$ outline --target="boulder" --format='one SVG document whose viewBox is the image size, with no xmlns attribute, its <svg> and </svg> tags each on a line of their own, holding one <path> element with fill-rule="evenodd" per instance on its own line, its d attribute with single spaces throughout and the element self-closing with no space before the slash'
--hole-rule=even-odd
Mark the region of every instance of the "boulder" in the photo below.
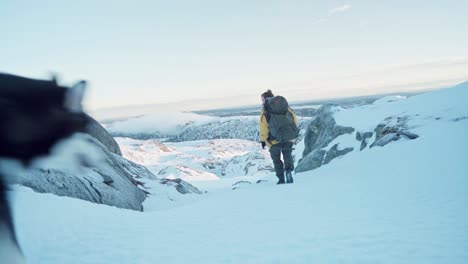
<svg viewBox="0 0 468 264">
<path fill-rule="evenodd" d="M 355 129 L 351 127 L 346 127 L 337 125 L 331 110 L 331 106 L 325 105 L 318 110 L 316 118 L 310 122 L 305 133 L 304 139 L 305 147 L 303 153 L 303 157 L 299 162 L 296 169 L 296 172 L 301 172 L 316 169 L 324 164 L 326 155 L 327 157 L 327 163 L 329 163 L 332 159 L 345 154 L 352 150 L 348 149 L 338 151 L 338 146 L 329 150 L 322 150 L 326 147 L 336 138 L 342 135 L 353 133 Z"/>
<path fill-rule="evenodd" d="M 105 204 L 122 208 L 143 211 L 142 203 L 145 199 L 147 192 L 139 188 L 144 185 L 137 178 L 156 179 L 154 175 L 143 166 L 134 163 L 109 151 L 107 147 L 89 135 L 77 135 L 60 145 L 51 158 L 40 161 L 33 165 L 32 169 L 23 172 L 12 178 L 13 182 L 29 187 L 38 192 L 49 193 L 81 199 L 101 204 Z"/>
<path fill-rule="evenodd" d="M 332 112 L 329 105 L 326 105 L 321 107 L 318 111 L 316 118 L 311 121 L 308 126 L 306 131 L 304 140 L 305 144 L 305 148 L 303 153 L 303 157 L 307 156 L 311 152 L 316 149 L 325 147 L 336 138 L 341 135 L 345 134 L 349 134 L 353 133 L 355 129 L 351 127 L 345 127 L 337 125 Z"/>
<path fill-rule="evenodd" d="M 327 152 L 324 150 L 320 149 L 316 149 L 300 160 L 295 170 L 296 174 L 298 172 L 303 172 L 313 170 L 323 165 L 324 158 Z"/>
<path fill-rule="evenodd" d="M 204 193 L 197 188 L 187 182 L 182 180 L 183 179 L 169 179 L 165 178 L 160 181 L 161 184 L 165 184 L 171 186 L 173 186 L 179 193 L 184 194 L 194 193 L 195 194 L 200 194 Z"/>
<path fill-rule="evenodd" d="M 404 138 L 412 140 L 418 138 L 419 136 L 413 133 L 408 130 L 407 122 L 409 118 L 406 116 L 402 117 L 388 117 L 375 128 L 376 138 L 374 142 L 370 146 L 370 148 L 377 146 L 384 146 L 393 141 L 396 141 L 402 138 Z"/>
<path fill-rule="evenodd" d="M 120 148 L 118 144 L 109 132 L 103 127 L 95 119 L 88 115 L 87 114 L 88 120 L 88 124 L 86 128 L 85 127 L 85 132 L 93 137 L 103 144 L 105 146 L 106 146 L 109 151 L 120 156 L 122 156 L 122 154 Z"/>
<path fill-rule="evenodd" d="M 355 149 L 351 147 L 340 150 L 338 148 L 338 144 L 335 144 L 326 154 L 326 156 L 323 162 L 323 165 L 327 164 L 337 157 L 343 156 L 350 152 L 354 150 Z"/>
</svg>

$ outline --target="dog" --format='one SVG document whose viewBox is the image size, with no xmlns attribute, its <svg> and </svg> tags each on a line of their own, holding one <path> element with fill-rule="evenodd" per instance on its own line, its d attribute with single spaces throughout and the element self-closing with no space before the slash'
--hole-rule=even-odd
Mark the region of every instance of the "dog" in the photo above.
<svg viewBox="0 0 468 264">
<path fill-rule="evenodd" d="M 80 81 L 70 88 L 58 85 L 56 80 L 37 80 L 4 73 L 0 73 L 0 158 L 19 160 L 26 168 L 34 158 L 49 154 L 53 145 L 59 141 L 77 132 L 83 132 L 88 122 L 86 115 L 82 110 L 81 103 L 86 85 L 86 81 Z M 16 236 L 10 208 L 8 201 L 6 177 L 10 176 L 8 171 L 0 171 L 0 263 L 24 263 L 24 258 Z"/>
</svg>

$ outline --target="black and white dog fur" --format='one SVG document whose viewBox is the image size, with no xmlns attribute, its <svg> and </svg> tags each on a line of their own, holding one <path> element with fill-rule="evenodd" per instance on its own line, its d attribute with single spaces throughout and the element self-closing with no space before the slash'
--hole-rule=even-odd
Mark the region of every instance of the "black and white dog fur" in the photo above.
<svg viewBox="0 0 468 264">
<path fill-rule="evenodd" d="M 76 132 L 84 131 L 88 120 L 80 108 L 86 82 L 81 81 L 71 88 L 57 85 L 56 81 L 40 80 L 31 79 L 13 75 L 0 73 L 0 158 L 20 160 L 26 168 L 34 158 L 48 154 L 54 144 Z M 16 236 L 7 194 L 7 177 L 10 172 L 6 171 L 0 171 L 0 263 L 25 263 L 24 258 Z"/>
</svg>

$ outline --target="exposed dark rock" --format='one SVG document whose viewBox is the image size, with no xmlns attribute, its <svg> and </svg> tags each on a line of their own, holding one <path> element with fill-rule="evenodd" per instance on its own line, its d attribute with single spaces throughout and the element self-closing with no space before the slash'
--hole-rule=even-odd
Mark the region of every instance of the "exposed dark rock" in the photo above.
<svg viewBox="0 0 468 264">
<path fill-rule="evenodd" d="M 419 136 L 407 130 L 408 129 L 407 124 L 409 118 L 406 116 L 402 117 L 388 117 L 384 119 L 384 122 L 379 124 L 375 129 L 376 137 L 375 141 L 371 144 L 370 148 L 377 146 L 384 146 L 389 143 L 393 141 L 397 141 L 403 137 L 412 140 L 418 138 Z"/>
<path fill-rule="evenodd" d="M 368 132 L 360 133 L 362 132 L 357 132 L 356 135 L 356 140 L 360 141 L 361 143 L 360 149 L 361 151 L 367 146 L 368 142 L 369 139 L 373 136 L 373 132 Z"/>
<path fill-rule="evenodd" d="M 239 181 L 237 182 L 232 185 L 233 187 L 232 189 L 234 190 L 239 188 L 243 186 L 249 185 L 253 184 L 251 182 L 247 181 Z"/>
<path fill-rule="evenodd" d="M 399 131 L 400 134 L 412 140 L 417 138 L 419 137 L 418 135 L 405 130 L 401 130 L 403 131 Z"/>
<path fill-rule="evenodd" d="M 452 121 L 457 122 L 468 119 L 468 116 L 462 116 L 464 117 L 460 117 L 452 119 Z"/>
<path fill-rule="evenodd" d="M 317 113 L 317 117 L 310 122 L 305 133 L 304 141 L 305 145 L 303 157 L 299 162 L 296 169 L 296 172 L 301 172 L 315 169 L 323 165 L 325 160 L 325 157 L 328 156 L 327 163 L 331 161 L 332 159 L 349 152 L 351 150 L 347 149 L 338 151 L 337 147 L 334 149 L 330 149 L 331 153 L 327 155 L 327 151 L 321 149 L 326 147 L 336 138 L 345 134 L 350 134 L 354 132 L 354 128 L 350 127 L 345 127 L 337 125 L 330 108 L 331 107 L 326 105 L 320 108 Z"/>
<path fill-rule="evenodd" d="M 218 162 L 208 161 L 204 163 L 203 162 L 202 166 L 207 169 L 213 170 L 216 169 L 216 165 L 218 165 L 219 167 L 220 163 Z"/>
<path fill-rule="evenodd" d="M 248 164 L 247 162 L 243 170 L 245 175 L 247 175 L 249 171 L 250 166 L 251 167 L 255 167 L 256 164 L 253 162 L 249 161 Z"/>
<path fill-rule="evenodd" d="M 325 150 L 320 149 L 316 149 L 305 157 L 300 160 L 295 170 L 295 172 L 303 172 L 315 169 L 321 166 L 322 166 L 326 152 Z"/>
<path fill-rule="evenodd" d="M 362 141 L 363 138 L 362 137 L 361 133 L 358 131 L 356 134 L 356 140 L 358 141 Z"/>
<path fill-rule="evenodd" d="M 168 179 L 166 178 L 159 181 L 163 184 L 174 186 L 179 193 L 184 194 L 193 193 L 198 194 L 202 194 L 203 192 L 199 190 L 199 189 L 187 182 L 182 180 L 183 179 Z"/>
<path fill-rule="evenodd" d="M 305 148 L 303 153 L 303 157 L 307 156 L 311 152 L 316 149 L 325 147 L 332 141 L 339 136 L 345 134 L 349 134 L 354 132 L 354 128 L 350 127 L 345 127 L 337 125 L 329 106 L 322 106 L 318 111 L 317 117 L 310 122 L 306 131 L 304 140 L 305 142 Z"/>
<path fill-rule="evenodd" d="M 338 150 L 338 144 L 335 144 L 327 153 L 323 163 L 323 165 L 327 164 L 334 159 L 340 156 L 346 155 L 348 153 L 354 150 L 354 148 L 346 148 L 342 150 Z"/>
<path fill-rule="evenodd" d="M 389 143 L 393 141 L 396 141 L 400 139 L 400 135 L 397 133 L 387 133 L 389 134 L 385 134 L 382 136 L 371 145 L 370 148 L 377 146 L 384 146 Z"/>
</svg>

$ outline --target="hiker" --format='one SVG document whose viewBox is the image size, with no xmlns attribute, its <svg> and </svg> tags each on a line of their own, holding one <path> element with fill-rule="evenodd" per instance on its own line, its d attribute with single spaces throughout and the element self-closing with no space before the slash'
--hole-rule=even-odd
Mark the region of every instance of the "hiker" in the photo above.
<svg viewBox="0 0 468 264">
<path fill-rule="evenodd" d="M 260 119 L 260 133 L 262 148 L 265 149 L 265 145 L 269 147 L 269 151 L 274 164 L 274 166 L 278 180 L 277 184 L 285 184 L 285 173 L 286 175 L 286 183 L 293 183 L 292 171 L 294 170 L 294 161 L 292 155 L 293 145 L 298 137 L 299 131 L 297 117 L 293 110 L 289 107 L 286 99 L 281 96 L 275 96 L 270 89 L 261 95 L 263 107 Z M 281 158 L 281 153 L 283 156 L 284 164 Z"/>
</svg>

